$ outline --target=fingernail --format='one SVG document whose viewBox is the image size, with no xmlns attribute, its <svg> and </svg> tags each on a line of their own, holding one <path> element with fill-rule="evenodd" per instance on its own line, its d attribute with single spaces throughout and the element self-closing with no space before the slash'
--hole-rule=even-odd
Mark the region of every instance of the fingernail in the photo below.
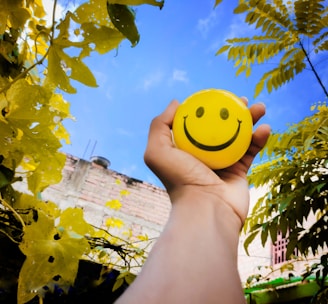
<svg viewBox="0 0 328 304">
<path fill-rule="evenodd" d="M 264 102 L 258 102 L 258 104 L 262 104 L 266 109 L 266 106 Z"/>
</svg>

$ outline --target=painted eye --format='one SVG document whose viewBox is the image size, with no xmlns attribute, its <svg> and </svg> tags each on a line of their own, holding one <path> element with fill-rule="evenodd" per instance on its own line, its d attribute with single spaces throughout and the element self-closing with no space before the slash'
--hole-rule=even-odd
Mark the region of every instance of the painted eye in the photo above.
<svg viewBox="0 0 328 304">
<path fill-rule="evenodd" d="M 220 112 L 220 117 L 224 120 L 228 119 L 229 115 L 229 113 L 228 109 L 224 108 L 222 108 Z"/>
<path fill-rule="evenodd" d="M 204 108 L 203 107 L 199 107 L 196 111 L 196 116 L 199 118 L 203 116 L 204 112 Z"/>
</svg>

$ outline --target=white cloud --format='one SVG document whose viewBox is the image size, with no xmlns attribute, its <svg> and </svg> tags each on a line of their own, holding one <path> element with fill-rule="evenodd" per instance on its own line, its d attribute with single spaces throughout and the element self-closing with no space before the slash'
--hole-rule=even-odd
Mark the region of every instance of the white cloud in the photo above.
<svg viewBox="0 0 328 304">
<path fill-rule="evenodd" d="M 187 75 L 187 72 L 183 70 L 174 69 L 173 72 L 172 77 L 172 81 L 175 82 L 181 82 L 188 83 L 189 81 L 189 79 Z"/>
<path fill-rule="evenodd" d="M 119 171 L 123 174 L 131 177 L 132 176 L 134 175 L 134 171 L 135 173 L 137 169 L 137 165 L 133 164 L 132 164 L 128 167 L 123 168 Z"/>
<path fill-rule="evenodd" d="M 99 70 L 94 70 L 93 68 L 92 72 L 95 77 L 97 80 L 98 85 L 101 87 L 105 86 L 108 81 L 108 75 L 105 73 Z"/>
<path fill-rule="evenodd" d="M 78 3 L 75 1 L 66 1 L 63 3 L 59 3 L 57 0 L 55 19 L 58 20 L 65 17 L 66 12 L 69 11 L 73 11 L 78 7 Z M 53 8 L 54 4 L 54 0 L 43 0 L 43 6 L 47 14 L 46 21 L 47 21 L 47 25 L 50 26 L 52 21 Z"/>
<path fill-rule="evenodd" d="M 142 88 L 145 90 L 149 90 L 149 89 L 158 85 L 163 81 L 164 76 L 162 71 L 156 71 L 150 74 L 146 77 L 145 78 L 142 83 Z"/>
<path fill-rule="evenodd" d="M 133 133 L 132 132 L 122 128 L 117 128 L 116 130 L 119 135 L 127 136 L 128 137 L 132 137 L 133 135 Z"/>
<path fill-rule="evenodd" d="M 243 15 L 237 15 L 236 17 L 235 15 L 229 27 L 229 31 L 226 35 L 225 39 L 240 37 L 253 36 L 254 34 L 254 26 L 251 26 L 245 23 L 244 18 L 245 20 L 245 16 Z"/>
<path fill-rule="evenodd" d="M 113 100 L 112 89 L 113 88 L 107 87 L 105 91 L 105 96 L 107 100 L 111 101 Z"/>
<path fill-rule="evenodd" d="M 200 31 L 200 32 L 203 37 L 203 38 L 207 38 L 207 36 L 209 32 L 217 23 L 217 14 L 215 10 L 212 10 L 208 17 L 203 19 L 199 19 L 197 25 L 197 30 Z"/>
</svg>

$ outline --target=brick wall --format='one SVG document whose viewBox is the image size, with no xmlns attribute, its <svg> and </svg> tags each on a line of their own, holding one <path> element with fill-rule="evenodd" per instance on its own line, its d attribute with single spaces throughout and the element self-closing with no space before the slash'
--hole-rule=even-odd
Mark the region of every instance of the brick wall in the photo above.
<svg viewBox="0 0 328 304">
<path fill-rule="evenodd" d="M 102 227 L 106 219 L 111 216 L 119 218 L 129 227 L 132 229 L 135 235 L 146 234 L 151 238 L 155 238 L 159 236 L 168 218 L 171 206 L 168 195 L 165 190 L 145 182 L 138 180 L 132 178 L 96 164 L 76 157 L 71 155 L 67 155 L 66 163 L 62 173 L 63 177 L 60 183 L 47 188 L 42 194 L 42 199 L 52 201 L 57 203 L 61 209 L 72 207 L 80 207 L 84 209 L 85 219 L 90 223 L 98 227 Z M 271 262 L 270 249 L 266 248 L 264 250 L 260 244 L 260 240 L 254 242 L 250 247 L 251 256 L 247 256 L 243 248 L 243 241 L 246 237 L 241 235 L 239 250 L 239 267 L 242 281 L 245 281 L 247 277 L 255 271 L 258 265 L 266 265 Z M 122 204 L 121 210 L 116 211 L 104 206 L 106 202 L 118 198 Z M 251 191 L 251 198 L 254 203 L 260 193 Z M 130 194 L 120 198 L 120 190 L 128 190 Z M 27 191 L 25 184 L 21 183 L 17 187 L 22 191 Z"/>
<path fill-rule="evenodd" d="M 67 155 L 66 163 L 62 173 L 63 177 L 60 183 L 47 188 L 42 194 L 42 199 L 52 201 L 57 203 L 61 209 L 72 207 L 80 207 L 84 209 L 85 219 L 92 224 L 98 227 L 102 227 L 106 219 L 111 216 L 119 218 L 125 222 L 127 226 L 132 228 L 135 234 L 146 234 L 151 238 L 158 237 L 166 222 L 171 208 L 169 198 L 165 190 L 147 183 L 129 177 L 91 162 L 75 157 L 71 155 Z M 121 210 L 116 211 L 104 206 L 106 202 L 113 199 L 119 199 L 122 204 Z M 26 184 L 20 183 L 16 183 L 15 188 L 23 192 L 27 191 Z M 130 193 L 128 195 L 120 196 L 120 190 L 126 190 Z"/>
<path fill-rule="evenodd" d="M 84 209 L 85 218 L 88 222 L 93 224 L 98 227 L 102 227 L 106 219 L 112 216 L 121 219 L 126 225 L 132 229 L 134 235 L 147 234 L 149 238 L 157 238 L 160 234 L 168 218 L 171 206 L 168 195 L 165 190 L 145 182 L 137 180 L 109 169 L 100 166 L 94 163 L 67 154 L 66 164 L 63 171 L 63 177 L 61 182 L 46 189 L 42 194 L 43 200 L 50 200 L 56 202 L 62 210 L 68 207 L 80 207 Z M 241 279 L 244 283 L 248 276 L 258 272 L 258 266 L 271 266 L 271 246 L 269 243 L 263 248 L 261 244 L 260 238 L 256 238 L 249 246 L 249 257 L 242 246 L 245 239 L 245 235 L 241 234 L 238 252 L 238 265 Z M 264 194 L 265 189 L 250 189 L 251 207 L 255 204 L 258 198 Z M 104 206 L 106 202 L 113 199 L 119 199 L 122 204 L 121 210 L 116 211 Z M 22 191 L 27 191 L 25 184 L 21 183 L 16 186 Z M 120 190 L 126 190 L 131 194 L 121 197 L 120 195 Z"/>
</svg>

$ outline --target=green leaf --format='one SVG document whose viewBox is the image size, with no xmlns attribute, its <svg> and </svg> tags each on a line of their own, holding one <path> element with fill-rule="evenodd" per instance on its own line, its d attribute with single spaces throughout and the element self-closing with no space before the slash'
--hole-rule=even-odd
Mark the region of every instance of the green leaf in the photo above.
<svg viewBox="0 0 328 304">
<path fill-rule="evenodd" d="M 0 165 L 0 188 L 1 188 L 8 185 L 12 182 L 14 175 L 14 171 L 2 165 Z"/>
<path fill-rule="evenodd" d="M 136 277 L 136 275 L 132 273 L 128 272 L 128 274 L 124 277 L 126 282 L 130 285 L 132 284 Z"/>
<path fill-rule="evenodd" d="M 164 4 L 164 0 L 163 1 L 149 0 L 107 0 L 108 3 L 112 4 L 116 4 L 133 6 L 146 4 L 150 5 L 157 6 L 161 9 L 162 8 Z"/>
<path fill-rule="evenodd" d="M 259 231 L 260 230 L 255 230 L 257 231 L 252 232 L 246 239 L 244 242 L 244 248 L 247 254 L 248 255 L 249 255 L 248 248 L 250 244 L 255 238 L 258 235 Z"/>
<path fill-rule="evenodd" d="M 269 230 L 269 228 L 271 233 L 271 226 L 270 224 L 268 228 L 267 226 L 268 226 L 265 222 L 262 226 L 261 237 L 261 243 L 263 247 L 264 247 L 267 240 Z"/>
<path fill-rule="evenodd" d="M 133 48 L 139 41 L 140 37 L 137 28 L 135 24 L 135 17 L 134 13 L 128 6 L 119 4 L 113 4 L 107 3 L 107 10 L 110 18 L 112 22 L 116 29 L 120 31 L 131 43 Z"/>
<path fill-rule="evenodd" d="M 122 286 L 124 282 L 124 278 L 117 278 L 112 289 L 113 292 L 118 289 Z"/>
</svg>

